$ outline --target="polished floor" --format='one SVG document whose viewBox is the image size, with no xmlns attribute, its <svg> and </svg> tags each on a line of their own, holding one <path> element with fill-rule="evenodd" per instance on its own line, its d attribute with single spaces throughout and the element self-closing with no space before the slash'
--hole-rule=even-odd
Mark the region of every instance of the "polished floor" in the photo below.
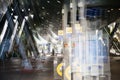
<svg viewBox="0 0 120 80">
<path fill-rule="evenodd" d="M 45 63 L 42 64 L 44 64 L 43 68 L 42 68 L 38 70 L 21 70 L 20 71 L 19 66 L 12 66 L 12 64 L 8 61 L 3 63 L 2 61 L 0 64 L 0 80 L 54 80 L 54 75 L 53 70 L 54 72 L 53 67 L 53 62 L 51 61 L 49 61 Z M 120 61 L 118 60 L 111 60 L 111 80 L 120 80 L 120 66 L 119 68 L 120 64 Z"/>
<path fill-rule="evenodd" d="M 53 73 L 48 71 L 44 72 L 19 72 L 15 71 L 17 72 L 13 71 L 15 72 L 6 72 L 0 73 L 0 80 L 53 80 Z"/>
<path fill-rule="evenodd" d="M 120 60 L 112 60 L 111 63 L 111 80 L 120 80 Z"/>
<path fill-rule="evenodd" d="M 53 60 L 50 58 L 49 58 L 45 60 L 44 59 L 42 60 L 36 60 L 38 61 L 30 60 L 32 61 L 32 65 L 36 65 L 38 66 L 34 66 L 33 69 L 34 70 L 30 70 L 24 69 L 20 66 L 21 62 L 20 64 L 19 59 L 9 60 L 10 61 L 6 60 L 3 62 L 4 61 L 0 61 L 0 80 L 54 80 L 53 77 Z"/>
</svg>

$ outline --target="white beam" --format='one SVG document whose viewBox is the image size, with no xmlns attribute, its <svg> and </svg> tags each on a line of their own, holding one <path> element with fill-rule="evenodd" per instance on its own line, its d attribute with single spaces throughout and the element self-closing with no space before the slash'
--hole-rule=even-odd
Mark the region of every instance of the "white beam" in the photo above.
<svg viewBox="0 0 120 80">
<path fill-rule="evenodd" d="M 13 44 L 14 39 L 17 31 L 18 25 L 19 24 L 18 21 L 16 21 L 14 29 L 10 40 L 10 46 L 8 52 L 11 52 Z"/>
<path fill-rule="evenodd" d="M 8 25 L 8 21 L 6 19 L 4 26 L 4 27 L 1 33 L 0 38 L 0 44 L 1 44 L 5 35 Z"/>
</svg>

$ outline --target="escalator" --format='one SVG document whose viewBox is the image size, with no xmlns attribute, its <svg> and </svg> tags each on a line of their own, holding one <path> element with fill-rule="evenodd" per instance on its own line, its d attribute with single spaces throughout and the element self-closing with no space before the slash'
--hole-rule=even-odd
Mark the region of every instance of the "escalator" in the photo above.
<svg viewBox="0 0 120 80">
<path fill-rule="evenodd" d="M 66 1 L 66 4 L 68 0 L 51 0 L 53 1 L 45 0 L 35 0 L 37 1 L 29 0 L 13 0 L 15 1 L 10 0 L 6 1 L 0 0 L 1 9 L 0 16 L 0 68 L 0 75 L 2 75 L 1 80 L 8 80 L 9 77 L 11 77 L 15 80 L 16 77 L 18 80 L 22 80 L 26 79 L 31 80 L 39 80 L 37 79 L 45 80 L 49 80 L 49 79 L 53 80 L 53 67 L 55 72 L 56 72 L 56 68 L 54 68 L 58 65 L 53 63 L 57 63 L 57 57 L 55 57 L 60 55 L 58 53 L 61 53 L 61 45 L 55 45 L 59 42 L 57 36 L 53 33 L 58 31 L 56 29 L 62 28 L 62 21 L 61 17 L 63 14 L 59 12 L 63 9 L 62 8 L 64 1 Z M 88 23 L 89 24 L 91 29 L 98 28 L 98 30 L 103 29 L 111 23 L 116 21 L 120 16 L 119 17 L 120 12 L 119 7 L 119 2 L 116 0 L 86 0 L 86 15 Z M 66 24 L 71 26 L 72 21 L 70 19 L 72 9 L 70 9 L 64 14 L 69 16 L 68 17 L 68 21 L 66 17 L 65 15 L 65 20 L 69 22 Z M 78 21 L 76 21 L 78 24 L 73 24 L 75 25 L 79 25 L 79 20 L 80 16 L 76 9 L 76 11 L 77 14 L 75 14 Z M 52 45 L 51 52 L 47 52 L 49 51 L 47 49 L 51 47 Z M 60 56 L 61 60 L 64 56 Z M 63 61 L 58 59 L 58 62 Z M 65 55 L 68 56 L 67 53 L 66 51 Z M 5 76 L 6 74 L 8 77 L 7 79 Z M 93 34 L 89 35 L 93 37 Z M 69 43 L 69 40 L 65 41 Z M 78 11 L 80 10 L 77 6 Z M 41 76 L 36 76 L 36 75 L 40 75 Z M 53 25 L 52 27 L 49 25 Z M 73 43 L 73 47 L 75 46 Z M 41 46 L 42 44 L 42 48 L 41 50 Z M 51 5 L 56 4 L 53 6 Z M 77 5 L 81 6 L 80 4 Z M 55 10 L 50 10 L 53 9 Z M 52 29 L 47 29 L 50 28 Z M 48 36 L 47 38 L 45 37 Z M 52 55 L 50 54 L 53 53 Z M 38 72 L 40 73 L 35 73 Z M 25 74 L 28 73 L 30 74 Z"/>
</svg>

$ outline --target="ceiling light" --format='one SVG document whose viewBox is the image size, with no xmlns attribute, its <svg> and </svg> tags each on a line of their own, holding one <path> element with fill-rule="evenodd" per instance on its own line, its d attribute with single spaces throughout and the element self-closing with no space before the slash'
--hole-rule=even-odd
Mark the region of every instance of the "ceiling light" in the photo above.
<svg viewBox="0 0 120 80">
<path fill-rule="evenodd" d="M 40 17 L 43 19 L 44 19 L 44 17 Z"/>
<path fill-rule="evenodd" d="M 110 49 L 110 52 L 114 54 L 116 53 L 115 49 L 111 48 L 113 49 Z"/>
<path fill-rule="evenodd" d="M 62 3 L 58 0 L 57 2 L 58 3 Z"/>
<path fill-rule="evenodd" d="M 45 9 L 45 7 L 42 7 L 42 9 Z"/>
<path fill-rule="evenodd" d="M 15 19 L 13 19 L 13 22 L 16 23 L 18 21 Z"/>
<path fill-rule="evenodd" d="M 116 52 L 116 55 L 120 55 L 120 53 Z"/>
<path fill-rule="evenodd" d="M 13 13 L 10 14 L 13 15 Z"/>
<path fill-rule="evenodd" d="M 30 11 L 30 8 L 27 10 Z"/>
<path fill-rule="evenodd" d="M 24 12 L 24 9 L 22 9 L 22 12 Z"/>
<path fill-rule="evenodd" d="M 117 37 L 116 33 L 113 37 L 113 38 L 117 38 Z"/>
<path fill-rule="evenodd" d="M 107 10 L 107 12 L 110 12 L 110 10 Z"/>
<path fill-rule="evenodd" d="M 70 3 L 70 8 L 74 7 L 73 6 L 73 3 Z"/>
<path fill-rule="evenodd" d="M 12 10 L 13 11 L 14 11 L 13 7 Z"/>
<path fill-rule="evenodd" d="M 47 1 L 47 3 L 50 3 L 50 1 Z"/>
<path fill-rule="evenodd" d="M 30 17 L 33 18 L 35 16 L 32 14 L 30 14 Z"/>
<path fill-rule="evenodd" d="M 64 9 L 62 9 L 62 14 L 64 14 Z"/>
<path fill-rule="evenodd" d="M 14 16 L 15 19 L 19 18 L 17 17 L 19 16 Z"/>
<path fill-rule="evenodd" d="M 25 19 L 28 20 L 28 16 L 25 16 Z"/>
<path fill-rule="evenodd" d="M 49 13 L 45 13 L 48 15 L 49 15 Z"/>
<path fill-rule="evenodd" d="M 113 10 L 115 9 L 111 9 L 111 11 Z"/>
<path fill-rule="evenodd" d="M 36 26 L 36 24 L 33 25 Z"/>
</svg>

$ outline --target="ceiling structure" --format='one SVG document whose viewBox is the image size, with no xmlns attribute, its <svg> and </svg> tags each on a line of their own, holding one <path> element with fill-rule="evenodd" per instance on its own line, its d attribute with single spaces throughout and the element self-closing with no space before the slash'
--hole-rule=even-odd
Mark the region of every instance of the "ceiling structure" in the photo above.
<svg viewBox="0 0 120 80">
<path fill-rule="evenodd" d="M 50 27 L 54 27 L 55 31 L 62 28 L 62 7 L 65 0 L 35 0 L 37 1 L 31 0 L 18 0 L 19 3 L 20 9 L 28 15 L 28 13 L 34 16 L 32 20 L 31 19 L 31 23 L 35 23 L 33 24 L 34 26 L 32 27 L 36 27 L 35 28 L 37 27 L 44 28 L 44 29 Z M 119 17 L 120 11 L 119 7 L 120 7 L 118 0 L 113 0 L 115 1 L 111 0 L 86 0 L 87 7 L 90 8 L 99 7 L 103 9 L 104 10 L 102 16 L 109 21 L 107 22 L 110 23 L 114 21 Z M 13 0 L 16 1 L 17 1 L 17 0 Z"/>
<path fill-rule="evenodd" d="M 42 32 L 44 33 L 48 27 L 52 27 L 53 29 L 57 31 L 57 30 L 62 28 L 62 12 L 61 12 L 63 4 L 65 0 L 12 0 L 14 1 L 10 0 L 0 0 L 0 8 L 1 12 L 0 15 L 0 19 L 2 19 L 2 17 L 5 13 L 9 4 L 11 12 L 12 13 L 15 15 L 13 12 L 15 8 L 16 2 L 20 3 L 18 4 L 21 11 L 22 13 L 23 11 L 23 15 L 29 15 L 31 18 L 29 20 L 31 24 L 29 25 L 32 27 L 30 28 L 35 30 L 39 28 L 41 31 Z M 105 13 L 104 15 L 103 13 L 103 17 L 108 20 L 109 23 L 112 23 L 113 22 L 120 17 L 120 5 L 119 0 L 86 0 L 87 7 L 90 8 L 96 7 L 104 9 Z M 118 43 L 116 44 L 119 44 L 119 42 L 117 41 Z M 119 35 L 118 31 L 117 34 Z"/>
<path fill-rule="evenodd" d="M 17 2 L 16 1 L 19 3 L 20 4 L 18 4 L 22 12 L 23 11 L 26 15 L 31 14 L 29 15 L 33 16 L 33 18 L 31 22 L 31 23 L 35 23 L 33 24 L 36 28 L 36 26 L 39 27 L 49 27 L 49 25 L 47 25 L 52 23 L 53 26 L 57 26 L 61 27 L 62 26 L 61 24 L 62 14 L 61 9 L 62 11 L 63 2 L 66 0 L 35 0 L 35 1 L 33 0 L 0 0 L 0 2 L 2 5 L 0 6 L 1 10 L 1 12 L 3 11 L 5 15 L 5 11 L 7 10 L 7 7 L 12 1 L 13 5 L 12 3 L 11 8 L 16 4 L 13 4 Z M 86 0 L 87 7 L 102 7 L 108 10 L 105 11 L 112 11 L 107 15 L 111 15 L 108 17 L 113 17 L 108 20 L 112 20 L 110 22 L 114 21 L 117 17 L 118 19 L 118 14 L 120 13 L 119 6 L 120 8 L 119 1 L 117 0 Z M 111 10 L 111 8 L 114 8 L 118 10 L 116 10 Z"/>
<path fill-rule="evenodd" d="M 2 18 L 7 10 L 7 6 L 9 6 L 12 2 L 12 0 L 0 0 L 0 22 Z"/>
<path fill-rule="evenodd" d="M 20 9 L 23 10 L 27 12 L 29 12 L 29 14 L 34 16 L 32 21 L 30 22 L 35 24 L 33 24 L 36 28 L 36 26 L 39 27 L 46 28 L 50 26 L 52 26 L 50 24 L 52 24 L 53 27 L 54 26 L 56 26 L 56 28 L 59 27 L 61 27 L 61 22 L 62 16 L 61 12 L 63 3 L 63 0 L 35 0 L 37 1 L 31 0 L 19 0 Z"/>
<path fill-rule="evenodd" d="M 31 12 L 28 14 L 33 14 L 34 16 L 33 20 L 31 20 L 31 23 L 34 23 L 33 26 L 35 29 L 36 27 L 42 31 L 39 32 L 43 33 L 41 32 L 45 33 L 47 28 L 49 27 L 53 27 L 54 31 L 58 31 L 57 30 L 62 28 L 62 8 L 64 1 L 68 1 L 66 0 L 35 0 L 37 1 L 31 0 L 19 0 L 19 5 L 21 10 L 28 12 Z M 119 18 L 120 18 L 120 4 L 118 0 L 86 0 L 87 7 L 90 9 L 95 7 L 103 9 L 103 13 L 102 15 L 103 19 L 107 20 L 109 24 L 113 22 Z M 111 41 L 115 42 L 115 43 L 115 44 L 113 44 L 112 44 L 114 48 L 118 53 L 120 48 L 118 47 L 116 48 L 116 44 L 117 44 L 119 47 L 119 44 L 118 39 L 116 42 L 113 40 L 116 40 L 114 39 Z M 40 29 L 41 28 L 43 29 Z"/>
</svg>

